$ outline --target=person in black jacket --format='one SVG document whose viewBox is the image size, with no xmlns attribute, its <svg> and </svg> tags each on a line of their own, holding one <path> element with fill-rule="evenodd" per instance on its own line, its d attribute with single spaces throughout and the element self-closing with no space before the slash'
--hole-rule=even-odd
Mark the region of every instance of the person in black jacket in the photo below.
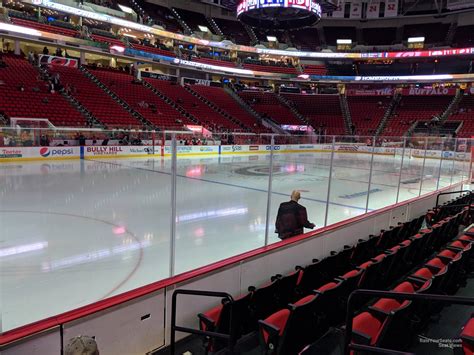
<svg viewBox="0 0 474 355">
<path fill-rule="evenodd" d="M 290 201 L 282 203 L 279 208 L 276 223 L 276 228 L 275 233 L 278 233 L 280 239 L 284 239 L 301 234 L 303 234 L 305 228 L 313 229 L 316 225 L 308 221 L 306 208 L 298 203 L 301 196 L 299 191 L 296 190 L 292 192 Z"/>
</svg>

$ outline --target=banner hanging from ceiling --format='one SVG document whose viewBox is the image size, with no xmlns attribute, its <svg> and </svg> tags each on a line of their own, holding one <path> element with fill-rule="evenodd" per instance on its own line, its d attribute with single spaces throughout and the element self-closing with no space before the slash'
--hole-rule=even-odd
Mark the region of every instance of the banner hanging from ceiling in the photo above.
<svg viewBox="0 0 474 355">
<path fill-rule="evenodd" d="M 350 18 L 359 19 L 361 18 L 362 14 L 362 1 L 360 0 L 352 0 L 350 6 Z"/>
<path fill-rule="evenodd" d="M 398 14 L 398 0 L 386 0 L 385 5 L 385 10 L 384 17 L 396 17 Z"/>
<path fill-rule="evenodd" d="M 380 0 L 369 0 L 367 7 L 367 12 L 366 17 L 370 19 L 377 18 L 379 17 L 380 7 Z"/>
</svg>

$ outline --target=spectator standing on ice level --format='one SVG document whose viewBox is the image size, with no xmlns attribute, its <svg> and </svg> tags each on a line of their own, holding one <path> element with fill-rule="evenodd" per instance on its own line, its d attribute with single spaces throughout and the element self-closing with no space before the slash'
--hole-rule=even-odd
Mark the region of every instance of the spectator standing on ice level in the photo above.
<svg viewBox="0 0 474 355">
<path fill-rule="evenodd" d="M 316 225 L 308 221 L 306 208 L 298 203 L 302 195 L 296 190 L 292 192 L 290 201 L 282 203 L 279 208 L 276 221 L 276 228 L 275 233 L 277 233 L 281 240 L 304 233 L 304 228 L 313 229 Z"/>
</svg>

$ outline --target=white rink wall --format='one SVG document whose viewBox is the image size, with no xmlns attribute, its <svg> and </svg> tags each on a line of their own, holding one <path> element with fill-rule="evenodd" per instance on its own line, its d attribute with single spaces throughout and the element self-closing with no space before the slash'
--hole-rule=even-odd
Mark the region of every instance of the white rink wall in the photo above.
<svg viewBox="0 0 474 355">
<path fill-rule="evenodd" d="M 57 147 L 0 147 L 0 162 L 53 160 L 91 158 L 131 158 L 157 156 L 171 156 L 171 146 L 130 146 L 108 145 L 109 146 Z M 352 153 L 373 154 L 391 156 L 403 155 L 418 158 L 456 160 L 469 161 L 471 157 L 470 152 L 463 152 L 432 150 L 407 149 L 388 147 L 374 147 L 355 144 L 335 144 L 334 149 L 335 153 Z M 201 146 L 177 146 L 177 156 L 231 155 L 240 154 L 269 154 L 271 150 L 271 145 L 205 145 Z M 333 146 L 329 144 L 302 144 L 300 145 L 274 145 L 273 149 L 275 153 L 332 152 Z"/>
</svg>

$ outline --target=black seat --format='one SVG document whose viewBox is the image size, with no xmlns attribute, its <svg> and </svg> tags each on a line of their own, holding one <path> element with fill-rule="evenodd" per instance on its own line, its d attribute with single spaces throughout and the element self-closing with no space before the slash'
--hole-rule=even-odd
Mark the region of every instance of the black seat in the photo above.
<svg viewBox="0 0 474 355">
<path fill-rule="evenodd" d="M 248 292 L 248 294 L 231 302 L 226 299 L 222 299 L 222 304 L 204 313 L 198 314 L 200 329 L 204 331 L 208 331 L 226 334 L 230 334 L 232 328 L 232 336 L 235 341 L 241 338 L 242 335 L 249 333 L 252 329 L 250 311 L 249 307 L 252 294 Z M 206 347 L 208 351 L 215 351 L 228 345 L 228 341 L 215 338 L 208 338 Z"/>
<path fill-rule="evenodd" d="M 318 315 L 318 299 L 319 295 L 309 295 L 293 304 L 289 304 L 287 308 L 281 310 L 273 314 L 266 319 L 259 321 L 259 333 L 260 343 L 264 354 L 291 355 L 296 355 L 305 345 L 314 341 L 323 334 L 320 324 L 321 319 Z"/>
<path fill-rule="evenodd" d="M 319 261 L 317 261 L 303 268 L 303 274 L 300 281 L 298 285 L 298 291 L 301 296 L 309 295 L 313 290 L 318 288 L 332 279 L 328 274 L 328 273 L 325 269 L 325 265 Z"/>
</svg>

